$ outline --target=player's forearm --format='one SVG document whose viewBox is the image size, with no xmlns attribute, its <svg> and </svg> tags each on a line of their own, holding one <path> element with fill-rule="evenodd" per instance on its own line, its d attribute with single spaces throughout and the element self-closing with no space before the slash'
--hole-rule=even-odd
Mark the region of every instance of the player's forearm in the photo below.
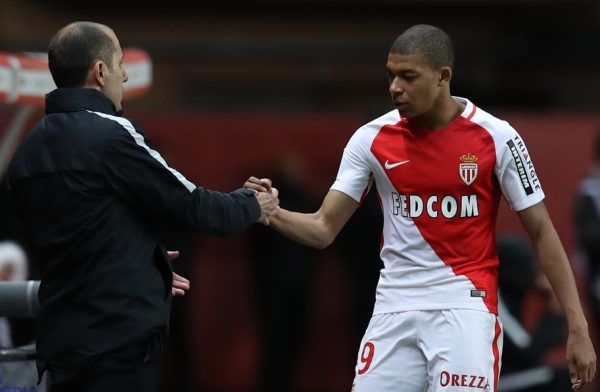
<svg viewBox="0 0 600 392">
<path fill-rule="evenodd" d="M 537 237 L 533 239 L 540 261 L 541 266 L 549 281 L 558 299 L 562 306 L 569 325 L 569 331 L 584 331 L 587 333 L 588 326 L 580 302 L 573 273 L 566 254 L 558 236 L 553 226 L 541 229 L 537 235 Z"/>
<path fill-rule="evenodd" d="M 304 245 L 322 249 L 330 245 L 335 237 L 328 229 L 319 212 L 308 214 L 289 211 L 284 209 L 280 209 L 276 216 L 270 218 L 270 225 L 276 230 L 285 236 Z"/>
</svg>

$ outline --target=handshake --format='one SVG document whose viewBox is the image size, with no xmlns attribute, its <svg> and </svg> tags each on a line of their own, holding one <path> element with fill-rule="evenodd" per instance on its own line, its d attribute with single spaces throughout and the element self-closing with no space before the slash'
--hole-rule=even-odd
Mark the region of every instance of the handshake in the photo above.
<svg viewBox="0 0 600 392">
<path fill-rule="evenodd" d="M 257 222 L 259 222 L 265 225 L 270 225 L 270 219 L 276 215 L 279 210 L 278 190 L 272 186 L 272 181 L 267 178 L 259 179 L 252 176 L 244 183 L 244 188 L 253 190 L 255 192 L 257 200 L 261 209 L 261 216 Z"/>
</svg>

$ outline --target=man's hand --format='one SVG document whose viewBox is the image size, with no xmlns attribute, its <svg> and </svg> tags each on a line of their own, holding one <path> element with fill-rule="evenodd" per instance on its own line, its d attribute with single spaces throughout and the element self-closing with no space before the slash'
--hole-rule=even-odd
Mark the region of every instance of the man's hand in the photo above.
<svg viewBox="0 0 600 392">
<path fill-rule="evenodd" d="M 278 190 L 272 187 L 272 181 L 267 178 L 260 179 L 251 175 L 244 184 L 244 188 L 254 190 L 258 201 L 261 207 L 262 214 L 258 221 L 266 225 L 270 224 L 269 218 L 273 216 L 277 213 L 279 204 L 278 195 Z"/>
<path fill-rule="evenodd" d="M 190 289 L 190 281 L 174 272 L 172 274 L 173 278 L 172 283 L 172 296 L 181 296 L 185 295 L 185 292 Z M 179 251 L 167 251 L 168 256 L 169 260 L 173 260 L 179 256 Z"/>
<path fill-rule="evenodd" d="M 251 189 L 258 192 L 269 192 L 272 188 L 272 182 L 269 178 L 258 179 L 257 177 L 251 176 L 245 182 L 243 187 L 247 189 Z"/>
<path fill-rule="evenodd" d="M 259 203 L 261 210 L 261 216 L 258 221 L 263 224 L 268 225 L 270 224 L 269 218 L 273 216 L 277 213 L 279 206 L 278 191 L 276 188 L 270 187 L 269 191 L 256 191 L 256 197 Z"/>
<path fill-rule="evenodd" d="M 567 342 L 567 358 L 572 386 L 573 391 L 582 391 L 585 386 L 594 380 L 596 369 L 596 356 L 589 335 L 586 331 L 577 331 L 575 332 L 570 332 Z"/>
</svg>

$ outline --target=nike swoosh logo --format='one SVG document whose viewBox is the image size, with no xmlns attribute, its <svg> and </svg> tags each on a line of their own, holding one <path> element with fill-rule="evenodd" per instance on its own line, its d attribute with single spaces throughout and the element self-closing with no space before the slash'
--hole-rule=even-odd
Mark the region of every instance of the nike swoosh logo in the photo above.
<svg viewBox="0 0 600 392">
<path fill-rule="evenodd" d="M 388 160 L 387 159 L 384 165 L 385 169 L 387 169 L 389 170 L 407 163 L 411 161 L 409 160 L 407 160 L 390 164 Z"/>
</svg>

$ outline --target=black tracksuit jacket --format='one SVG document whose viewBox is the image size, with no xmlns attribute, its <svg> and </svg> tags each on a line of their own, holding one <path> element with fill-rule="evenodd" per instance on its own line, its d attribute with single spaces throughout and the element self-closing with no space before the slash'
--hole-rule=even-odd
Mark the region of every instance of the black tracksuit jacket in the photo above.
<svg viewBox="0 0 600 392">
<path fill-rule="evenodd" d="M 168 324 L 172 278 L 170 264 L 152 229 L 158 223 L 200 233 L 224 235 L 244 230 L 260 217 L 260 208 L 252 191 L 242 189 L 226 194 L 197 187 L 168 165 L 150 145 L 137 125 L 119 115 L 110 100 L 100 92 L 92 89 L 56 89 L 46 96 L 46 115 L 33 129 L 16 152 L 8 169 L 8 186 L 30 235 L 35 258 L 39 263 L 42 279 L 39 295 L 42 307 L 38 317 L 36 338 L 39 370 L 52 369 L 56 382 L 72 377 L 96 355 L 142 339 L 158 330 L 164 336 Z"/>
</svg>

